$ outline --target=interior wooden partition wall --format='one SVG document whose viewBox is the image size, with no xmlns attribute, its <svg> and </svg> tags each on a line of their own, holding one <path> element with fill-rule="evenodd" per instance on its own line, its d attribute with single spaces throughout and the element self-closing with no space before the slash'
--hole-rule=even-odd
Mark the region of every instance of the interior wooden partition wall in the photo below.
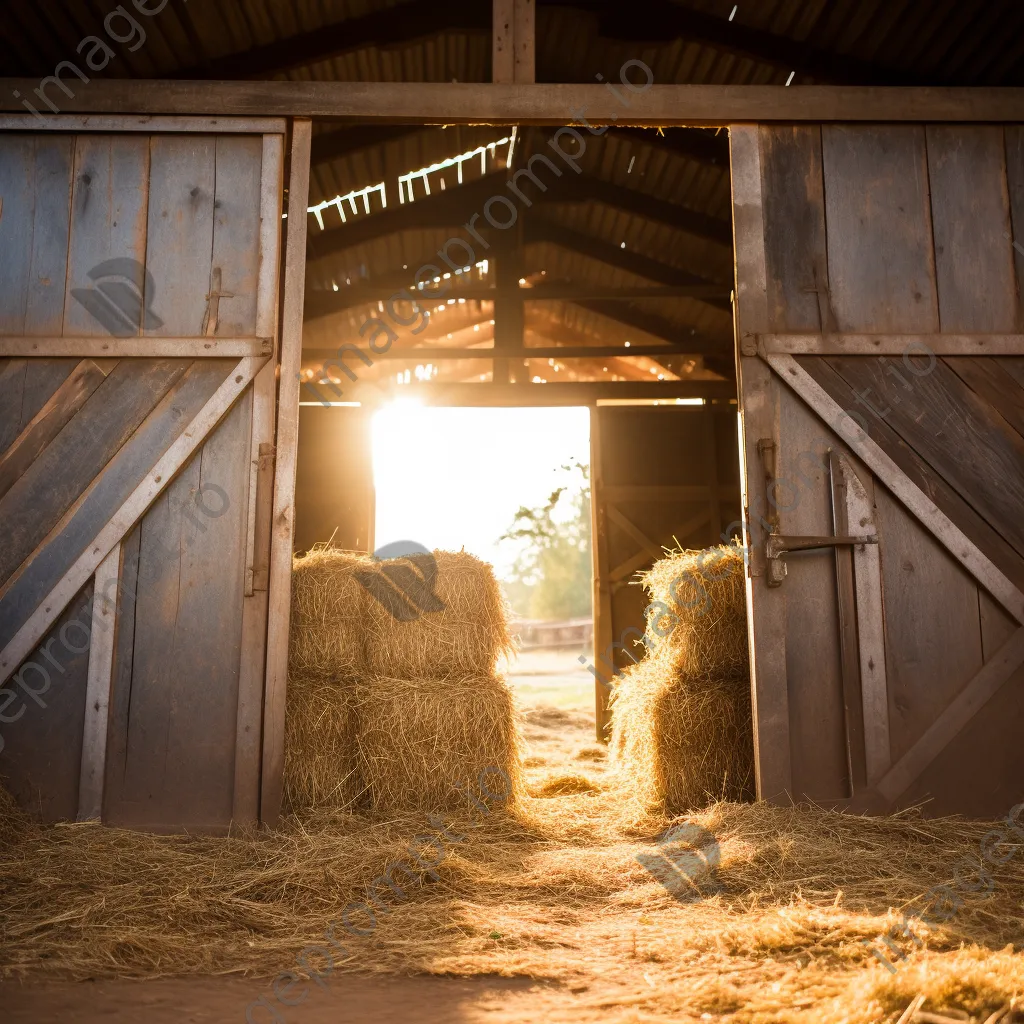
<svg viewBox="0 0 1024 1024">
<path fill-rule="evenodd" d="M 226 829 L 231 821 L 273 820 L 279 807 L 291 554 L 291 532 L 310 130 L 309 122 L 277 119 L 85 117 L 50 118 L 44 130 L 31 118 L 6 119 L 0 131 L 0 427 L 0 676 L 2 704 L 0 771 L 20 801 L 45 819 L 93 818 L 146 829 Z M 286 165 L 291 208 L 301 215 L 283 220 Z"/>
</svg>

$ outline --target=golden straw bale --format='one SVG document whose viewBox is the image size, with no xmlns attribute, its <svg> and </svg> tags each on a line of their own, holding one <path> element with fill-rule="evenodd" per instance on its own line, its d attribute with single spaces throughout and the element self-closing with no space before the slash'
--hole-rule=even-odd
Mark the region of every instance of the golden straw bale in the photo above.
<svg viewBox="0 0 1024 1024">
<path fill-rule="evenodd" d="M 286 705 L 284 787 L 285 807 L 292 810 L 317 807 L 355 808 L 362 792 L 356 754 L 357 708 L 355 679 L 295 673 L 289 672 Z"/>
<path fill-rule="evenodd" d="M 658 561 L 641 579 L 651 598 L 655 611 L 648 623 L 648 633 L 659 648 L 668 647 L 677 653 L 682 671 L 691 676 L 721 677 L 733 673 L 747 674 L 748 657 L 744 563 L 741 546 L 730 544 L 703 550 L 677 551 Z M 659 601 L 668 611 L 664 611 L 654 603 Z"/>
<path fill-rule="evenodd" d="M 465 552 L 435 551 L 436 575 L 433 580 L 433 592 L 444 606 L 441 611 L 424 611 L 408 621 L 401 621 L 381 602 L 369 596 L 365 647 L 369 672 L 378 676 L 408 679 L 446 678 L 463 679 L 472 675 L 487 676 L 494 672 L 499 657 L 514 650 L 503 597 L 490 565 Z M 422 562 L 417 562 L 418 577 L 423 577 Z"/>
<path fill-rule="evenodd" d="M 359 674 L 364 670 L 363 637 L 368 594 L 353 574 L 359 569 L 373 569 L 378 563 L 366 555 L 318 545 L 304 556 L 293 559 L 291 624 L 289 659 L 290 670 L 298 675 L 331 676 L 350 676 Z"/>
<path fill-rule="evenodd" d="M 641 804 L 673 814 L 703 807 L 717 799 L 739 800 L 752 799 L 754 777 L 751 706 L 748 677 L 737 673 L 695 678 L 686 674 L 670 650 L 642 661 L 621 675 L 612 697 L 612 749 L 622 782 Z"/>
<path fill-rule="evenodd" d="M 523 788 L 519 711 L 512 691 L 502 677 L 490 675 L 459 678 L 410 680 L 373 676 L 361 689 L 357 740 L 360 768 L 374 811 L 392 813 L 469 809 L 471 804 L 465 790 L 478 794 L 480 776 L 495 795 L 509 794 L 498 803 L 511 808 Z"/>
</svg>

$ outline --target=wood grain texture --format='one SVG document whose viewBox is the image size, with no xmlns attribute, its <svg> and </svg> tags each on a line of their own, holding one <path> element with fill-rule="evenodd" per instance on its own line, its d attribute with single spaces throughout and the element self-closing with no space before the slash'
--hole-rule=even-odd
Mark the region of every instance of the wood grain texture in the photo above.
<svg viewBox="0 0 1024 1024">
<path fill-rule="evenodd" d="M 1007 184 L 1003 130 L 996 126 L 931 125 L 926 128 L 936 271 L 941 329 L 945 332 L 1013 332 L 1019 322 L 1018 298 L 1015 276 Z"/>
<path fill-rule="evenodd" d="M 1020 555 L 1024 555 L 1024 521 L 1019 514 L 1024 505 L 1024 440 L 983 400 L 969 388 L 940 360 L 934 361 L 932 372 L 924 374 L 928 360 L 916 361 L 917 375 L 899 365 L 902 380 L 889 372 L 881 360 L 852 357 L 831 357 L 829 363 L 863 401 L 858 407 L 869 420 L 883 420 L 993 528 L 1007 540 Z"/>
<path fill-rule="evenodd" d="M 154 360 L 137 367 L 123 362 L 103 380 L 70 423 L 39 456 L 0 500 L 0 518 L 5 522 L 7 542 L 0 552 L 0 581 L 6 581 L 82 494 L 118 450 L 146 418 L 154 406 L 188 368 L 188 361 Z"/>
<path fill-rule="evenodd" d="M 287 671 L 295 487 L 299 409 L 299 373 L 301 358 L 307 217 L 290 216 L 287 227 L 281 333 L 277 439 L 277 461 L 271 545 L 266 682 L 264 698 L 264 737 L 261 800 L 261 821 L 272 825 L 280 813 L 284 759 L 284 724 Z M 295 120 L 292 131 L 289 201 L 290 209 L 305 211 L 308 204 L 311 132 L 310 121 Z"/>
<path fill-rule="evenodd" d="M 73 293 L 95 293 L 100 282 L 89 275 L 104 262 L 114 259 L 134 260 L 141 265 L 146 265 L 146 217 L 150 169 L 149 138 L 136 136 L 95 135 L 76 138 L 67 281 L 64 302 L 63 333 L 71 335 L 98 336 L 111 335 L 110 325 L 120 323 L 119 319 L 98 320 Z M 136 313 L 124 292 L 113 306 Z M 131 328 L 125 320 L 118 333 L 138 334 L 140 330 Z"/>
<path fill-rule="evenodd" d="M 94 580 L 91 631 L 83 735 L 77 819 L 83 821 L 101 819 L 108 732 L 108 720 L 112 686 L 113 656 L 116 643 L 115 628 L 117 603 L 104 597 L 104 585 L 111 581 L 117 582 L 120 576 L 121 548 L 117 544 L 98 567 Z"/>
<path fill-rule="evenodd" d="M 757 794 L 760 799 L 787 800 L 793 785 L 786 647 L 786 589 L 769 589 L 764 580 L 763 532 L 753 515 L 755 496 L 764 510 L 760 483 L 764 474 L 756 448 L 759 438 L 779 439 L 779 390 L 768 367 L 751 354 L 756 350 L 748 346 L 758 334 L 769 330 L 761 155 L 758 127 L 743 125 L 730 128 L 736 292 L 734 308 L 738 354 L 737 366 L 741 435 L 739 444 L 745 543 L 749 552 L 747 593 Z"/>
<path fill-rule="evenodd" d="M 77 412 L 105 378 L 105 374 L 92 360 L 82 360 L 6 450 L 0 448 L 0 499 Z"/>
<path fill-rule="evenodd" d="M 1020 435 L 1024 438 L 1024 388 L 1007 369 L 1005 361 L 993 358 L 954 357 L 945 359 L 944 363 L 983 401 L 987 403 Z"/>
<path fill-rule="evenodd" d="M 926 352 L 928 348 L 937 356 L 1011 356 L 1024 354 L 1024 334 L 827 334 L 815 333 L 796 334 L 764 334 L 757 337 L 758 348 L 769 354 L 784 353 L 788 354 L 901 356 L 905 353 Z"/>
<path fill-rule="evenodd" d="M 791 356 L 777 355 L 767 357 L 775 372 L 788 383 L 849 446 L 872 471 L 982 585 L 1019 621 L 1024 621 L 1024 593 L 1006 576 L 1001 567 L 1006 560 L 1002 558 L 997 566 L 964 531 L 951 520 L 924 489 L 867 433 L 850 418 L 843 408 L 818 381 L 817 377 L 828 380 L 831 373 L 832 387 L 840 378 L 823 362 L 817 366 L 813 357 L 804 357 L 817 376 Z M 998 534 L 988 533 L 985 539 L 992 544 L 999 540 Z M 925 477 L 929 476 L 926 466 Z"/>
<path fill-rule="evenodd" d="M 186 370 L 179 381 L 168 391 L 142 424 L 104 467 L 101 474 L 92 482 L 83 498 L 70 509 L 33 554 L 31 561 L 0 599 L 0 643 L 6 643 L 12 634 L 11 628 L 25 622 L 93 541 L 98 531 L 146 479 L 156 464 L 223 383 L 233 365 L 204 362 Z"/>
<path fill-rule="evenodd" d="M 1013 246 L 1012 256 L 1014 263 L 1018 318 L 1016 330 L 1024 330 L 1024 126 L 1008 124 L 1004 126 L 1007 190 L 1010 213 L 1009 241 Z"/>
<path fill-rule="evenodd" d="M 0 262 L 0 334 L 52 334 L 60 332 L 64 307 L 64 292 L 68 258 L 68 232 L 74 141 L 71 137 L 43 137 L 28 135 L 10 135 L 0 138 L 0 251 L 6 255 Z"/>
<path fill-rule="evenodd" d="M 838 328 L 844 332 L 935 332 L 939 327 L 928 195 L 928 174 L 924 127 L 912 126 L 874 126 L 824 125 L 822 129 L 829 286 Z"/>
<path fill-rule="evenodd" d="M 93 114 L 87 115 L 65 114 L 53 115 L 46 113 L 44 127 L 31 114 L 12 114 L 0 115 L 0 131 L 16 131 L 20 130 L 60 132 L 137 133 L 151 134 L 156 133 L 240 133 L 245 134 L 284 133 L 286 129 L 285 118 L 239 118 L 208 116 L 202 117 L 174 116 L 136 116 L 121 114 Z"/>
<path fill-rule="evenodd" d="M 820 300 L 828 301 L 828 282 L 821 147 L 821 129 L 817 126 L 761 126 L 760 133 L 764 205 L 764 242 L 766 255 L 768 318 L 772 332 L 827 330 L 819 305 Z"/>
<path fill-rule="evenodd" d="M 237 358 L 248 355 L 270 355 L 272 348 L 270 338 L 252 337 L 197 338 L 189 337 L 134 337 L 122 338 L 108 337 L 86 338 L 67 336 L 56 338 L 7 337 L 0 337 L 0 353 L 17 358 L 24 358 L 74 356 L 97 359 L 126 358 Z"/>
<path fill-rule="evenodd" d="M 17 720 L 0 723 L 0 735 L 4 740 L 0 755 L 0 773 L 9 792 L 31 816 L 41 821 L 76 820 L 88 670 L 92 593 L 91 580 L 72 599 L 20 665 L 4 688 L 16 692 L 20 698 L 5 709 L 5 716 Z M 38 703 L 17 682 L 20 677 L 27 688 L 37 691 Z"/>
</svg>

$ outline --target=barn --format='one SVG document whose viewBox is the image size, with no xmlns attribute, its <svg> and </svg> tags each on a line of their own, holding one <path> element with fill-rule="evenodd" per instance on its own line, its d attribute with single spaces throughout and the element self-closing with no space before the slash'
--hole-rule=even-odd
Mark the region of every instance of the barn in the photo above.
<svg viewBox="0 0 1024 1024">
<path fill-rule="evenodd" d="M 16 1021 L 55 1019 L 98 980 L 80 1019 L 1010 1021 L 1024 1019 L 1024 7 L 919 0 L 89 0 L 12 7 L 0 31 L 0 997 Z M 490 569 L 463 553 L 381 548 L 373 450 L 374 415 L 394 404 L 483 414 L 520 409 L 524 423 L 558 408 L 587 416 L 593 644 L 585 736 L 542 778 L 495 666 L 512 648 Z M 660 664 L 649 650 L 655 605 L 683 620 L 692 606 L 657 588 L 665 558 L 717 550 L 736 569 L 726 605 L 687 626 L 687 646 L 731 628 L 741 662 L 719 703 L 641 697 Z M 673 805 L 673 774 L 718 764 L 719 790 Z M 477 817 L 460 832 L 451 789 L 471 766 Z M 380 624 L 381 593 L 410 592 L 424 611 Z M 708 745 L 698 756 L 649 753 L 681 729 Z M 316 675 L 301 681 L 295 655 L 317 615 Z M 339 764 L 362 763 L 365 787 L 339 805 Z M 295 771 L 307 745 L 305 793 L 334 793 L 331 805 L 300 806 Z M 592 621 L 573 619 L 563 646 L 586 651 Z M 662 787 L 658 813 L 638 807 L 642 784 Z M 498 440 L 480 439 L 480 464 L 502 461 Z M 444 468 L 411 501 L 444 493 Z"/>
</svg>

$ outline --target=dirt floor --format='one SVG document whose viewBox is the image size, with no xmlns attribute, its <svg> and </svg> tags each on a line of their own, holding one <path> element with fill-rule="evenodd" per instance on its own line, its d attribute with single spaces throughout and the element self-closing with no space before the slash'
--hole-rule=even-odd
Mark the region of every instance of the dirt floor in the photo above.
<svg viewBox="0 0 1024 1024">
<path fill-rule="evenodd" d="M 619 1024 L 720 1021 L 741 1024 L 895 1024 L 897 1019 L 1010 1024 L 1024 992 L 1024 843 L 1006 831 L 993 847 L 991 824 L 902 816 L 872 820 L 808 809 L 718 803 L 686 818 L 716 836 L 722 852 L 717 885 L 694 899 L 678 901 L 641 863 L 664 824 L 633 827 L 623 815 L 605 748 L 594 741 L 593 680 L 571 652 L 525 654 L 512 679 L 525 709 L 527 795 L 521 817 L 490 815 L 468 842 L 452 847 L 436 881 L 411 890 L 368 939 L 355 942 L 319 984 L 297 978 L 274 995 L 275 979 L 339 912 L 422 823 L 310 820 L 254 841 L 135 837 L 127 853 L 117 833 L 90 825 L 61 826 L 29 840 L 0 867 L 0 1022 L 15 1024 L 166 1024 L 247 1021 L 251 1024 L 326 1024 L 340 1021 Z M 956 911 L 940 924 L 899 917 L 937 883 L 956 891 Z M 946 1016 L 900 1018 L 913 1000 Z M 981 848 L 996 852 L 998 864 L 980 859 Z M 170 977 L 188 964 L 189 977 Z"/>
</svg>

